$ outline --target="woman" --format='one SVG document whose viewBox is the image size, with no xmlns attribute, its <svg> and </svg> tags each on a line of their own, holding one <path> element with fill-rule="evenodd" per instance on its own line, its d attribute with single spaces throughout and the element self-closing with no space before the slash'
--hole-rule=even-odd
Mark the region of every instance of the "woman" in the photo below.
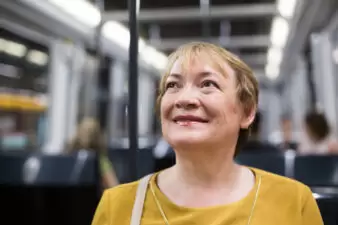
<svg viewBox="0 0 338 225">
<path fill-rule="evenodd" d="M 258 99 L 258 86 L 257 81 L 249 67 L 232 54 L 220 47 L 206 43 L 193 42 L 180 47 L 169 58 L 169 63 L 160 85 L 160 92 L 158 100 L 163 136 L 173 148 L 176 154 L 176 164 L 172 167 L 151 176 L 148 187 L 146 178 L 140 181 L 119 186 L 105 192 L 99 204 L 92 225 L 99 225 L 117 224 L 122 225 L 132 224 L 157 225 L 184 225 L 189 224 L 228 225 L 279 225 L 292 224 L 319 225 L 323 224 L 318 208 L 309 188 L 298 182 L 259 170 L 238 165 L 234 161 L 234 156 L 248 136 L 248 129 L 253 120 L 256 112 Z M 143 203 L 142 196 L 144 189 L 146 195 Z"/>
<path fill-rule="evenodd" d="M 316 154 L 320 155 L 331 154 L 338 154 L 338 146 L 337 142 L 333 136 L 332 136 L 329 124 L 324 114 L 314 111 L 310 111 L 312 112 L 307 113 L 304 120 L 304 132 L 299 149 L 299 153 L 304 154 Z"/>
<path fill-rule="evenodd" d="M 100 126 L 97 121 L 91 118 L 83 119 L 79 126 L 76 134 L 69 144 L 68 151 L 71 152 L 82 150 L 89 150 L 96 151 L 99 155 L 100 171 L 102 179 L 102 184 L 104 188 L 110 188 L 118 185 L 118 180 L 116 176 L 115 172 L 107 155 L 107 147 L 105 143 L 103 135 L 101 131 Z"/>
</svg>

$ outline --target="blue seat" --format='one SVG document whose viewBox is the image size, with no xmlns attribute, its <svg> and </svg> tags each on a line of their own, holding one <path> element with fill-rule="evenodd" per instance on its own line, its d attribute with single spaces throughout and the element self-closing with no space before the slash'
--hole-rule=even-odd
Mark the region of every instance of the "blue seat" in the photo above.
<svg viewBox="0 0 338 225">
<path fill-rule="evenodd" d="M 27 154 L 0 154 L 0 184 L 15 185 L 24 185 L 51 186 L 55 185 L 60 186 L 95 184 L 97 181 L 97 170 L 95 162 L 95 154 L 80 152 L 73 155 L 57 155 Z"/>
<path fill-rule="evenodd" d="M 0 184 L 3 185 L 17 185 L 22 184 L 23 180 L 23 166 L 26 159 L 29 154 L 28 152 L 19 152 L 13 153 L 1 152 L 0 155 Z"/>
<path fill-rule="evenodd" d="M 76 158 L 75 157 L 65 156 L 40 156 L 40 157 L 36 159 L 39 160 L 40 166 L 40 170 L 36 176 L 36 180 L 33 183 L 36 185 L 69 185 L 71 179 L 70 179 L 73 168 L 76 162 Z M 29 173 L 27 173 L 27 176 L 29 176 Z"/>
<path fill-rule="evenodd" d="M 71 155 L 56 155 L 58 156 L 42 155 L 40 156 L 41 168 L 35 182 L 36 185 L 64 185 L 68 186 L 79 185 L 92 185 L 96 183 L 98 174 L 97 172 L 98 168 L 97 164 L 95 162 L 95 154 L 89 151 L 80 151 L 75 154 Z"/>
<path fill-rule="evenodd" d="M 286 176 L 285 162 L 285 158 L 283 154 L 275 153 L 265 153 L 261 154 L 257 153 L 252 154 L 248 153 L 244 153 L 236 156 L 235 161 L 240 164 L 243 165 L 260 169 L 273 173 L 280 175 Z"/>
<path fill-rule="evenodd" d="M 122 149 L 110 149 L 108 153 L 109 158 L 112 163 L 120 183 L 124 183 L 134 181 L 130 178 L 129 155 L 129 149 L 124 149 L 120 148 Z M 138 150 L 137 151 L 137 178 L 140 178 L 150 173 L 154 172 L 154 159 L 151 148 L 146 148 Z"/>
<path fill-rule="evenodd" d="M 294 178 L 304 183 L 309 186 L 316 187 L 338 187 L 338 156 L 297 156 L 295 160 L 294 174 Z"/>
<path fill-rule="evenodd" d="M 338 196 L 327 196 L 320 198 L 316 199 L 317 203 L 319 208 L 325 225 L 337 225 L 338 223 L 338 215 L 337 211 L 338 207 Z"/>
</svg>

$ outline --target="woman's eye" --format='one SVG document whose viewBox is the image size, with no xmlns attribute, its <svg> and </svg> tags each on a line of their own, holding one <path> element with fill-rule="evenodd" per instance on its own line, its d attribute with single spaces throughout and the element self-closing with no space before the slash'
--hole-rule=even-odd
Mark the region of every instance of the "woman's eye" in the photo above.
<svg viewBox="0 0 338 225">
<path fill-rule="evenodd" d="M 175 82 L 168 82 L 166 85 L 166 89 L 172 88 L 176 88 L 177 87 L 177 83 Z"/>
<path fill-rule="evenodd" d="M 217 86 L 216 82 L 208 80 L 206 82 L 205 80 L 202 84 L 202 87 L 214 87 L 218 88 L 218 84 Z"/>
</svg>

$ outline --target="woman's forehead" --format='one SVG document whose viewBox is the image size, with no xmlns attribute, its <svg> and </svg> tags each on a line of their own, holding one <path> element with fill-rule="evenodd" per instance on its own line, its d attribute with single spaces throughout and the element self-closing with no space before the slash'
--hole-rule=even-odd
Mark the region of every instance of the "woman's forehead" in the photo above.
<svg viewBox="0 0 338 225">
<path fill-rule="evenodd" d="M 173 63 L 168 75 L 172 74 L 173 73 L 178 73 L 183 74 L 191 72 L 193 70 L 213 70 L 225 76 L 228 76 L 234 72 L 233 70 L 227 61 L 220 56 L 215 54 L 209 54 L 205 52 L 201 52 L 199 53 L 179 56 Z"/>
</svg>

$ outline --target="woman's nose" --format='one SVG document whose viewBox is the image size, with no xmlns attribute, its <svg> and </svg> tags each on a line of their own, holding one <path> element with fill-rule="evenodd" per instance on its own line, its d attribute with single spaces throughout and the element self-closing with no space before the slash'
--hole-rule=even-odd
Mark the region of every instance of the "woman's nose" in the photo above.
<svg viewBox="0 0 338 225">
<path fill-rule="evenodd" d="M 199 106 L 199 102 L 197 94 L 192 88 L 187 88 L 187 89 L 182 91 L 182 92 L 178 97 L 175 102 L 175 107 L 179 108 L 190 109 L 198 108 Z"/>
</svg>

